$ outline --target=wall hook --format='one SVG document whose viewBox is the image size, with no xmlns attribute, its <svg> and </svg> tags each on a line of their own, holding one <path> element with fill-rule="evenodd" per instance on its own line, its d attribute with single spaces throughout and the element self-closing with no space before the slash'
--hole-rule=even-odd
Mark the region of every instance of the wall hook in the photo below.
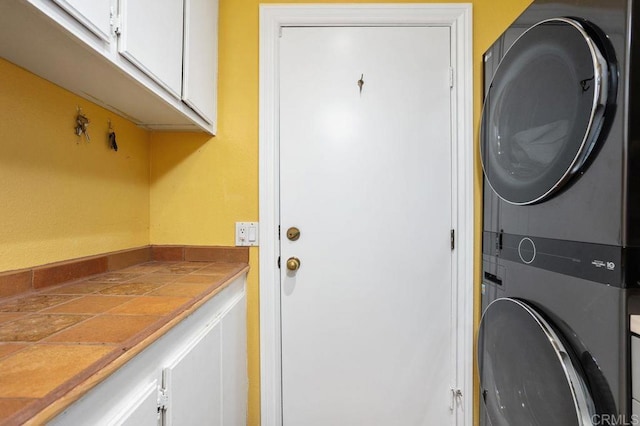
<svg viewBox="0 0 640 426">
<path fill-rule="evenodd" d="M 363 74 L 361 74 L 361 78 L 357 81 L 357 84 L 359 88 L 359 92 L 361 96 L 363 86 L 364 86 Z"/>
<path fill-rule="evenodd" d="M 116 140 L 116 135 L 114 129 L 112 128 L 112 124 L 110 119 L 108 119 L 108 140 L 110 148 L 117 152 L 118 150 L 118 146 Z"/>
<path fill-rule="evenodd" d="M 77 136 L 84 134 L 87 142 L 89 142 L 90 138 L 88 133 L 87 128 L 90 122 L 90 121 L 82 112 L 81 108 L 77 106 L 76 124 L 75 128 L 75 132 Z"/>
</svg>

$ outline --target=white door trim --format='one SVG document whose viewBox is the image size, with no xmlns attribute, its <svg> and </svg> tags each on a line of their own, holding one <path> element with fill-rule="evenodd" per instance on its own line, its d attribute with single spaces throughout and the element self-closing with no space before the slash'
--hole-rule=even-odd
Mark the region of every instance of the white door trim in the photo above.
<svg viewBox="0 0 640 426">
<path fill-rule="evenodd" d="M 451 28 L 453 79 L 455 95 L 452 99 L 452 122 L 458 124 L 452 128 L 452 162 L 454 196 L 457 207 L 456 244 L 453 276 L 458 285 L 451 290 L 458 314 L 454 322 L 457 331 L 454 342 L 457 349 L 456 374 L 458 379 L 454 387 L 462 391 L 462 396 L 458 403 L 458 425 L 470 426 L 472 422 L 473 333 L 474 231 L 473 93 L 472 38 L 472 5 L 467 3 L 443 4 L 428 4 L 260 5 L 259 128 L 259 191 L 260 239 L 261 243 L 259 267 L 260 286 L 260 326 L 261 424 L 265 426 L 282 426 L 281 381 L 280 291 L 277 261 L 279 254 L 279 140 L 278 125 L 279 95 L 278 42 L 281 26 L 340 26 L 411 25 L 446 26 Z"/>
</svg>

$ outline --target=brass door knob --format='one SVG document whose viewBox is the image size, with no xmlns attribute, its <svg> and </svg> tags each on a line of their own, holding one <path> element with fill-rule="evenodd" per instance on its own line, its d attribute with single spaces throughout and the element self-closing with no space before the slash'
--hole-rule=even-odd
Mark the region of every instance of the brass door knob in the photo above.
<svg viewBox="0 0 640 426">
<path fill-rule="evenodd" d="M 290 257 L 287 261 L 286 266 L 287 264 L 287 269 L 291 271 L 297 271 L 300 267 L 301 263 L 299 259 L 295 257 Z"/>
<path fill-rule="evenodd" d="M 287 231 L 287 238 L 291 241 L 295 241 L 299 239 L 300 235 L 300 230 L 296 227 L 290 227 Z"/>
</svg>

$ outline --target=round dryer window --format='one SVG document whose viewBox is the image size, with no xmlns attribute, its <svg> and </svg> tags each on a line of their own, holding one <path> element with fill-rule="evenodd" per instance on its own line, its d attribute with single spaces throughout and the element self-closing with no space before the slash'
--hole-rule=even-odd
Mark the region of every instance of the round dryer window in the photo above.
<svg viewBox="0 0 640 426">
<path fill-rule="evenodd" d="M 573 364 L 567 349 L 550 324 L 533 308 L 521 301 L 509 298 L 502 298 L 494 301 L 487 308 L 481 320 L 478 345 L 478 356 L 480 371 L 481 399 L 492 426 L 530 425 L 534 426 L 563 425 L 567 426 L 582 425 L 592 425 L 592 419 L 595 412 L 593 401 L 578 368 Z"/>
<path fill-rule="evenodd" d="M 590 34 L 593 30 L 577 20 L 558 18 L 540 22 L 523 33 L 514 43 L 501 60 L 486 94 L 481 127 L 481 155 L 484 172 L 490 185 L 499 196 L 510 203 L 522 205 L 540 202 L 560 189 L 584 164 L 595 145 L 602 126 L 610 85 L 607 61 Z"/>
</svg>

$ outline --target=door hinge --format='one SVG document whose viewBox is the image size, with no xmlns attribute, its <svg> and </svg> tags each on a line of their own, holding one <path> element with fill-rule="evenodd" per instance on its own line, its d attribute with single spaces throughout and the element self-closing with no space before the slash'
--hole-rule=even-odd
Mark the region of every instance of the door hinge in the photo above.
<svg viewBox="0 0 640 426">
<path fill-rule="evenodd" d="M 112 30 L 112 31 L 115 36 L 120 36 L 121 34 L 121 19 L 119 15 L 117 15 L 112 7 L 110 11 L 110 23 Z"/>
<path fill-rule="evenodd" d="M 456 389 L 450 388 L 451 396 L 450 410 L 453 411 L 455 408 L 457 400 L 462 399 L 463 394 L 461 390 L 460 389 Z"/>
<path fill-rule="evenodd" d="M 450 234 L 450 242 L 451 250 L 454 250 L 455 248 L 455 230 L 453 229 L 451 229 Z"/>
<path fill-rule="evenodd" d="M 169 402 L 169 398 L 167 389 L 160 386 L 158 387 L 157 406 L 157 413 L 161 413 L 167 410 Z"/>
<path fill-rule="evenodd" d="M 454 87 L 455 76 L 454 69 L 453 67 L 449 67 L 449 87 L 452 88 Z"/>
</svg>

